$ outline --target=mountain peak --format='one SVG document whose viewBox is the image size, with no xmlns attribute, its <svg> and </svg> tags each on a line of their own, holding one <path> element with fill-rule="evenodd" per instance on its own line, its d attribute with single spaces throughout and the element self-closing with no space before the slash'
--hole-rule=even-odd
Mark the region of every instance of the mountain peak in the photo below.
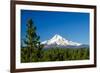
<svg viewBox="0 0 100 73">
<path fill-rule="evenodd" d="M 53 36 L 52 39 L 53 40 L 54 40 L 57 39 L 55 40 L 63 39 L 60 35 L 57 34 Z"/>
<path fill-rule="evenodd" d="M 55 33 L 54 37 L 62 37 L 60 35 L 56 34 Z"/>
<path fill-rule="evenodd" d="M 51 46 L 59 46 L 57 47 L 62 46 L 78 46 L 82 45 L 82 44 L 74 42 L 67 40 L 61 36 L 57 34 L 55 35 L 49 40 L 47 40 L 41 43 L 44 44 L 46 47 Z"/>
</svg>

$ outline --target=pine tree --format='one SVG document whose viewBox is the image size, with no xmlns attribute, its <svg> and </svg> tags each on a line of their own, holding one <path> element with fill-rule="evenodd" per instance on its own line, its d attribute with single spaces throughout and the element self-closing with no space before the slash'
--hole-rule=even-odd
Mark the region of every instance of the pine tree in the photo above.
<svg viewBox="0 0 100 73">
<path fill-rule="evenodd" d="M 26 33 L 26 37 L 24 41 L 25 44 L 27 49 L 28 49 L 27 52 L 28 62 L 38 61 L 39 56 L 40 58 L 42 47 L 43 49 L 42 45 L 41 45 L 39 40 L 40 38 L 36 33 L 36 27 L 34 25 L 34 21 L 33 23 L 32 19 L 28 19 L 27 23 L 27 27 L 26 30 L 27 28 Z"/>
</svg>

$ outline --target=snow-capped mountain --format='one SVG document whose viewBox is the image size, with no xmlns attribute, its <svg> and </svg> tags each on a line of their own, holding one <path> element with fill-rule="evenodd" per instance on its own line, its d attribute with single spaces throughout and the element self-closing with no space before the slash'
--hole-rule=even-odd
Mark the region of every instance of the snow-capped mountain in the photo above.
<svg viewBox="0 0 100 73">
<path fill-rule="evenodd" d="M 80 43 L 75 42 L 67 40 L 59 35 L 57 33 L 55 36 L 54 34 L 54 38 L 53 36 L 50 40 L 47 40 L 41 43 L 42 45 L 43 43 L 45 48 L 58 47 L 66 47 L 70 48 L 71 46 L 71 48 L 75 47 L 78 48 L 76 47 L 87 46 Z"/>
</svg>

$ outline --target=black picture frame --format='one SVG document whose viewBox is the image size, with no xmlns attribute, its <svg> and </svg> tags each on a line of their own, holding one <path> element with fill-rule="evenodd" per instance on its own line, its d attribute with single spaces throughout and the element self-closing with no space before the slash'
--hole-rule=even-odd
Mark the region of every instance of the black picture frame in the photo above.
<svg viewBox="0 0 100 73">
<path fill-rule="evenodd" d="M 10 69 L 11 73 L 17 72 L 21 72 L 34 71 L 38 71 L 49 70 L 53 70 L 66 69 L 70 69 L 81 68 L 85 68 L 96 67 L 96 6 L 90 5 L 83 5 L 71 4 L 67 4 L 53 3 L 39 2 L 24 1 L 11 1 L 11 28 L 10 33 L 11 31 L 11 38 L 10 36 L 11 42 L 11 46 L 10 44 L 11 48 L 11 52 L 10 50 L 11 54 L 10 58 L 11 57 L 10 61 L 11 59 L 10 64 L 11 64 Z M 57 67 L 59 66 L 55 67 L 57 66 L 53 67 L 48 67 L 34 68 L 27 68 L 19 69 L 21 68 L 17 69 L 16 66 L 16 53 L 15 55 L 16 51 L 15 49 L 16 47 L 16 35 L 17 37 L 16 32 L 16 28 L 17 30 L 16 25 L 18 25 L 14 22 L 16 22 L 16 16 L 15 18 L 16 10 L 16 5 L 35 5 L 39 6 L 37 5 L 41 6 L 45 6 L 58 7 L 63 7 L 78 8 L 93 9 L 94 11 L 94 17 L 93 15 L 94 19 L 94 24 L 93 22 L 94 26 L 94 29 L 93 27 L 94 31 L 94 43 L 93 41 L 94 45 L 94 63 L 93 64 L 83 65 L 68 66 L 61 66 Z"/>
</svg>

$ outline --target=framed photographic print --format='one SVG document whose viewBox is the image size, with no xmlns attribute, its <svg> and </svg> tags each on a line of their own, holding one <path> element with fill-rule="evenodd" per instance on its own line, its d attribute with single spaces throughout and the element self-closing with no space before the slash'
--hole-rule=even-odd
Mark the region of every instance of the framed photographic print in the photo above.
<svg viewBox="0 0 100 73">
<path fill-rule="evenodd" d="M 96 67 L 96 6 L 88 5 L 84 5 L 66 4 L 52 3 L 40 2 L 20 1 L 11 1 L 11 72 L 19 72 L 34 71 L 49 70 L 66 69 L 79 68 Z"/>
</svg>

